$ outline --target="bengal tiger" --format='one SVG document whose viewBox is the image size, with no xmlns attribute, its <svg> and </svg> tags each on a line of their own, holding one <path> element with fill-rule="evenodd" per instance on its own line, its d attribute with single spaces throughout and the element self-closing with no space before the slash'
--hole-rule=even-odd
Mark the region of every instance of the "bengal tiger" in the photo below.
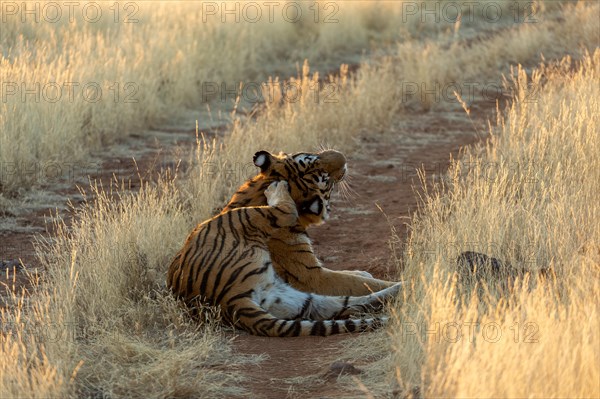
<svg viewBox="0 0 600 399">
<path fill-rule="evenodd" d="M 321 223 L 314 214 L 302 212 L 311 198 L 310 189 L 314 180 L 324 173 L 330 177 L 323 193 L 326 200 L 327 212 L 324 221 L 328 216 L 330 194 L 334 184 L 341 182 L 347 173 L 347 165 L 345 155 L 332 149 L 318 153 L 299 153 L 291 155 L 285 154 L 273 155 L 266 151 L 259 151 L 254 156 L 254 164 L 260 168 L 260 173 L 242 185 L 222 211 L 224 212 L 241 207 L 267 205 L 265 190 L 273 181 L 286 180 L 290 185 L 290 193 L 300 211 L 299 225 L 292 229 L 279 230 L 268 241 L 269 250 L 275 270 L 285 281 L 301 291 L 327 295 L 345 295 L 358 296 L 365 295 L 393 286 L 394 282 L 386 281 L 372 278 L 370 274 L 362 271 L 336 271 L 325 268 L 314 254 L 311 242 L 306 232 L 308 225 Z"/>
<path fill-rule="evenodd" d="M 342 179 L 346 171 L 345 158 L 339 152 L 329 151 L 318 154 L 297 154 L 290 156 L 283 154 L 277 157 L 263 151 L 255 154 L 254 163 L 261 168 L 261 175 L 273 177 L 277 180 L 255 178 L 245 184 L 220 214 L 196 227 L 169 267 L 167 282 L 174 294 L 189 304 L 198 299 L 208 304 L 220 305 L 225 319 L 237 327 L 257 335 L 276 336 L 323 335 L 374 329 L 384 324 L 387 318 L 349 319 L 352 315 L 381 308 L 385 300 L 395 297 L 401 288 L 400 283 L 385 282 L 387 286 L 380 291 L 359 296 L 330 296 L 297 290 L 285 282 L 276 271 L 269 243 L 274 240 L 297 238 L 296 242 L 287 242 L 299 255 L 304 253 L 303 248 L 309 248 L 314 259 L 305 230 L 310 224 L 318 224 L 327 219 L 330 211 L 329 199 L 334 183 Z M 263 193 L 266 205 L 244 206 L 235 204 L 239 201 L 250 203 L 253 199 L 239 195 L 250 191 Z M 295 178 L 288 183 L 275 167 L 277 163 L 289 165 L 285 175 Z M 337 272 L 341 275 L 368 280 L 380 281 L 355 274 Z M 293 170 L 288 169 L 291 163 L 301 167 Z"/>
</svg>

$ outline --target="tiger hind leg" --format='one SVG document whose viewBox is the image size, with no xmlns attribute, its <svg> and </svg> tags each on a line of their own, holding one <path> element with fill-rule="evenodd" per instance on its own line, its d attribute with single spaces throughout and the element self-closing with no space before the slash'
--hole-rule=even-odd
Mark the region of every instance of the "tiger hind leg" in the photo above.
<svg viewBox="0 0 600 399">
<path fill-rule="evenodd" d="M 401 282 L 372 294 L 360 296 L 329 296 L 307 293 L 297 290 L 282 281 L 278 281 L 268 292 L 258 295 L 261 306 L 274 315 L 286 319 L 300 319 L 319 320 L 344 319 L 359 314 L 381 310 L 386 302 L 396 297 L 401 289 Z"/>
</svg>

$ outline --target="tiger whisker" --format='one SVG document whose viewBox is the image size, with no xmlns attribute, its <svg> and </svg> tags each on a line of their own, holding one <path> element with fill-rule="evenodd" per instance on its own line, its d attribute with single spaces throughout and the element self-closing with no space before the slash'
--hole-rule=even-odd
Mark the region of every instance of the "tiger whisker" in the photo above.
<svg viewBox="0 0 600 399">
<path fill-rule="evenodd" d="M 357 197 L 358 193 L 353 189 L 352 188 L 349 181 L 347 180 L 351 180 L 351 176 L 347 176 L 345 179 L 338 183 L 339 191 L 341 197 L 347 202 L 353 203 L 353 198 Z"/>
</svg>

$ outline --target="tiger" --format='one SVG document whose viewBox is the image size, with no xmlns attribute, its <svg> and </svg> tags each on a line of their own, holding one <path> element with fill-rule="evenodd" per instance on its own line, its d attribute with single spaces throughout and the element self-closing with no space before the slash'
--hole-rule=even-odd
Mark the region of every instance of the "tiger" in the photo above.
<svg viewBox="0 0 600 399">
<path fill-rule="evenodd" d="M 299 217 L 300 225 L 293 229 L 279 230 L 267 241 L 275 270 L 284 280 L 298 290 L 324 295 L 340 295 L 363 296 L 392 286 L 396 283 L 373 278 L 369 273 L 362 271 L 337 271 L 325 268 L 316 256 L 306 230 L 312 224 L 319 224 L 314 214 L 301 212 Z M 329 212 L 329 202 L 332 186 L 342 181 L 347 173 L 347 158 L 340 152 L 333 150 L 326 150 L 319 153 L 273 154 L 266 151 L 259 151 L 253 156 L 254 165 L 261 169 L 258 174 L 244 183 L 235 193 L 228 204 L 223 208 L 222 213 L 241 207 L 266 205 L 265 189 L 274 181 L 285 180 L 289 182 L 291 195 L 296 201 L 298 209 L 302 210 L 310 198 L 310 183 L 322 173 L 326 173 L 329 177 L 328 184 L 324 192 L 328 214 L 324 215 L 327 219 Z"/>
<path fill-rule="evenodd" d="M 167 283 L 173 293 L 186 303 L 191 304 L 198 299 L 210 305 L 220 305 L 224 320 L 252 334 L 277 337 L 316 335 L 326 336 L 341 333 L 372 330 L 385 324 L 388 317 L 350 318 L 360 313 L 380 310 L 386 300 L 397 297 L 402 283 L 390 283 L 386 288 L 360 296 L 344 295 L 327 295 L 302 291 L 289 284 L 276 272 L 269 241 L 299 236 L 297 246 L 304 247 L 306 243 L 305 229 L 312 224 L 320 224 L 329 217 L 330 209 L 329 201 L 334 182 L 342 179 L 346 169 L 342 153 L 301 154 L 273 156 L 265 152 L 258 152 L 254 158 L 254 163 L 261 168 L 261 175 L 273 166 L 275 157 L 281 160 L 292 159 L 303 169 L 291 183 L 276 172 L 278 179 L 271 182 L 262 190 L 266 205 L 229 206 L 240 200 L 239 191 L 220 214 L 198 225 L 188 237 L 185 244 L 172 261 L 167 274 Z M 362 279 L 362 275 L 340 273 Z M 243 186 L 255 186 L 253 179 Z"/>
</svg>

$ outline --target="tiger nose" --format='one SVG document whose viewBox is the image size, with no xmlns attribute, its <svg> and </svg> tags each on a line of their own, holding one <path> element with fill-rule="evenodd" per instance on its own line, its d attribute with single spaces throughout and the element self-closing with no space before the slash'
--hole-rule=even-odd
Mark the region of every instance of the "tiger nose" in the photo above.
<svg viewBox="0 0 600 399">
<path fill-rule="evenodd" d="M 344 164 L 344 165 L 341 172 L 340 180 L 342 179 L 346 176 L 347 170 L 347 164 Z"/>
<path fill-rule="evenodd" d="M 347 168 L 347 164 L 345 156 L 341 152 L 333 150 L 328 150 L 320 153 L 319 157 L 323 162 L 326 166 L 326 170 L 329 174 L 334 180 L 339 181 L 345 175 Z"/>
</svg>

